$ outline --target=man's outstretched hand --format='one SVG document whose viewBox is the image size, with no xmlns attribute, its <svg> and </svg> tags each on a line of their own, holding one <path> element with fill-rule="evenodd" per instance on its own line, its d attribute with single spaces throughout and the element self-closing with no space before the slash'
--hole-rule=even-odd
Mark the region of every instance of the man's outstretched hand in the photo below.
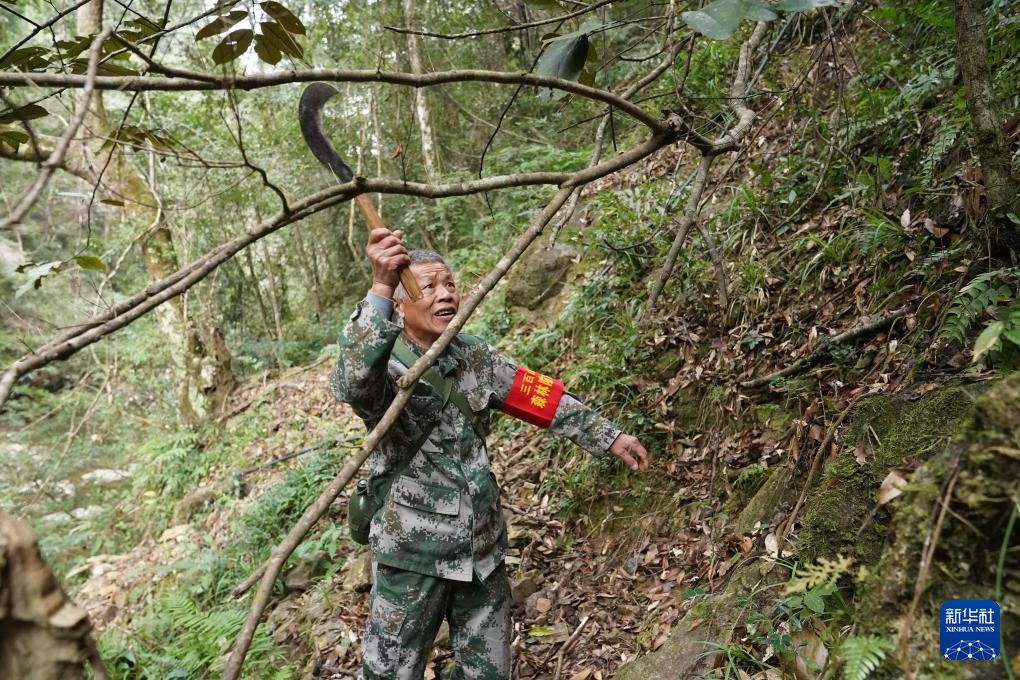
<svg viewBox="0 0 1020 680">
<path fill-rule="evenodd" d="M 609 450 L 612 455 L 618 458 L 632 470 L 639 470 L 643 472 L 647 471 L 649 466 L 650 457 L 647 451 L 636 438 L 625 433 L 620 433 L 614 441 Z"/>
</svg>

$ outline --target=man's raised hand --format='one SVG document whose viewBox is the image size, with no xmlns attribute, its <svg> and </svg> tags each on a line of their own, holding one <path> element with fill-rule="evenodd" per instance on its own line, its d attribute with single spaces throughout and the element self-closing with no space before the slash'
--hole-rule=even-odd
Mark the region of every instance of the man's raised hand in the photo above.
<svg viewBox="0 0 1020 680">
<path fill-rule="evenodd" d="M 371 231 L 366 249 L 366 254 L 370 260 L 373 280 L 372 291 L 387 298 L 392 298 L 394 291 L 399 284 L 399 267 L 411 264 L 408 252 L 402 241 L 402 230 L 391 231 L 385 228 L 378 228 Z"/>
<path fill-rule="evenodd" d="M 620 433 L 614 441 L 609 450 L 612 455 L 618 458 L 632 470 L 639 470 L 643 472 L 647 471 L 649 466 L 650 457 L 647 451 L 635 437 L 625 433 Z"/>
</svg>

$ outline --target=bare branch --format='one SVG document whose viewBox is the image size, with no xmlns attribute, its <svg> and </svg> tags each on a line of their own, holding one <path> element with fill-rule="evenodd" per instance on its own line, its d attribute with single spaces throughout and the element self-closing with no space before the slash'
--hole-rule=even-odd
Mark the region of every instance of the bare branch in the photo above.
<svg viewBox="0 0 1020 680">
<path fill-rule="evenodd" d="M 101 46 L 110 33 L 111 29 L 106 29 L 98 34 L 90 46 L 88 53 L 88 67 L 85 76 L 85 84 L 78 107 L 66 130 L 57 142 L 54 149 L 42 166 L 42 170 L 7 218 L 0 222 L 0 231 L 8 229 L 19 223 L 32 207 L 54 172 L 62 166 L 64 156 L 72 140 L 77 133 L 89 109 L 98 67 Z"/>
<path fill-rule="evenodd" d="M 767 29 L 766 22 L 758 22 L 751 36 L 741 45 L 736 73 L 731 88 L 731 107 L 738 116 L 738 121 L 732 128 L 713 141 L 709 141 L 698 135 L 699 140 L 690 142 L 702 152 L 703 156 L 697 170 L 683 219 L 678 225 L 677 233 L 651 290 L 642 316 L 654 307 L 675 266 L 679 251 L 690 229 L 697 219 L 701 198 L 707 179 L 709 169 L 718 154 L 736 148 L 746 135 L 754 119 L 755 113 L 746 104 L 751 73 L 751 60 Z"/>
<path fill-rule="evenodd" d="M 290 213 L 279 213 L 253 229 L 219 246 L 166 278 L 153 283 L 137 294 L 12 363 L 0 377 L 0 408 L 5 403 L 15 382 L 24 375 L 54 361 L 65 359 L 109 334 L 126 326 L 164 302 L 179 295 L 193 286 L 240 250 L 279 229 L 332 206 L 345 202 L 360 194 L 374 192 L 437 198 L 472 194 L 502 188 L 546 184 L 571 189 L 617 171 L 645 157 L 677 139 L 676 123 L 671 120 L 663 133 L 656 135 L 609 160 L 573 173 L 540 172 L 515 174 L 449 184 L 436 185 L 357 177 L 351 182 L 332 187 L 290 204 Z"/>
<path fill-rule="evenodd" d="M 507 27 L 488 29 L 470 32 L 465 32 L 457 34 L 444 34 L 406 28 L 389 26 L 384 26 L 385 29 L 393 32 L 449 40 L 454 40 L 521 30 L 561 22 L 588 13 L 612 2 L 614 0 L 599 0 L 599 1 L 574 12 L 548 19 L 538 20 Z"/>
<path fill-rule="evenodd" d="M 826 338 L 827 341 L 810 354 L 795 361 L 788 366 L 770 374 L 742 382 L 741 387 L 753 389 L 765 386 L 780 378 L 788 377 L 814 365 L 826 358 L 830 355 L 835 346 L 883 331 L 890 326 L 898 319 L 908 314 L 911 310 L 909 306 L 905 306 L 891 312 L 873 317 L 864 317 L 857 325 L 838 335 Z"/>
<path fill-rule="evenodd" d="M 95 89 L 130 91 L 163 91 L 170 92 L 233 89 L 246 91 L 294 83 L 318 81 L 339 82 L 378 82 L 415 87 L 427 87 L 458 82 L 485 82 L 501 84 L 530 85 L 560 90 L 608 104 L 626 113 L 656 132 L 663 130 L 662 122 L 636 105 L 608 91 L 567 80 L 521 72 L 508 72 L 466 69 L 420 74 L 366 70 L 316 69 L 283 71 L 243 76 L 214 76 L 161 66 L 162 71 L 178 74 L 172 77 L 158 78 L 147 76 L 98 76 L 95 80 Z M 72 74 L 0 72 L 0 86 L 27 86 L 81 88 L 85 86 L 85 76 Z"/>
</svg>

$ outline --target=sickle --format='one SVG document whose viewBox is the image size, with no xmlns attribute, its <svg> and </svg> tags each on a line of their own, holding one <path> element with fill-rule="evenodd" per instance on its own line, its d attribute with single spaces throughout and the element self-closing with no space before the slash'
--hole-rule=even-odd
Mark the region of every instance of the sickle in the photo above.
<svg viewBox="0 0 1020 680">
<path fill-rule="evenodd" d="M 352 182 L 354 175 L 350 168 L 335 150 L 323 133 L 321 126 L 321 114 L 326 101 L 340 92 L 333 86 L 323 82 L 312 82 L 303 92 L 299 100 L 298 113 L 300 129 L 307 144 L 315 157 L 324 165 L 343 183 Z M 371 229 L 385 228 L 383 221 L 366 195 L 360 193 L 355 200 Z M 423 296 L 421 290 L 409 267 L 401 266 L 398 271 L 401 283 L 405 291 L 412 301 L 419 301 Z"/>
</svg>

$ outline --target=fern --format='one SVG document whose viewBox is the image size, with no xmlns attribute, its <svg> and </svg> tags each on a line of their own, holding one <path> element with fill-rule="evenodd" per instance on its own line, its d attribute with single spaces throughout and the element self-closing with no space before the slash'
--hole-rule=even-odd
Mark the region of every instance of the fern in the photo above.
<svg viewBox="0 0 1020 680">
<path fill-rule="evenodd" d="M 892 643 L 876 636 L 861 636 L 847 639 L 842 646 L 842 654 L 844 662 L 844 680 L 864 680 L 881 665 L 886 656 L 886 651 L 892 649 Z"/>
<path fill-rule="evenodd" d="M 936 133 L 930 149 L 921 163 L 922 177 L 926 184 L 930 183 L 940 162 L 944 157 L 954 146 L 958 137 L 959 129 L 955 124 L 949 121 L 944 121 Z"/>
<path fill-rule="evenodd" d="M 961 343 L 965 341 L 966 333 L 987 308 L 1013 297 L 1013 291 L 1007 284 L 996 285 L 998 278 L 1017 274 L 1018 268 L 1005 268 L 976 275 L 966 286 L 962 288 L 953 301 L 938 335 L 938 339 L 955 339 Z"/>
<path fill-rule="evenodd" d="M 172 643 L 165 651 L 168 657 L 172 658 L 175 666 L 197 677 L 209 670 L 220 671 L 225 659 L 223 655 L 238 634 L 246 618 L 246 611 L 240 608 L 215 611 L 203 610 L 185 594 L 178 592 L 169 592 L 160 599 L 158 612 L 164 624 L 168 627 Z M 271 638 L 261 626 L 256 632 L 249 649 L 247 666 L 261 678 L 272 678 L 276 680 L 288 680 L 293 677 L 293 669 L 289 667 L 274 668 L 270 658 L 273 654 L 274 646 Z"/>
<path fill-rule="evenodd" d="M 853 558 L 838 555 L 834 561 L 823 558 L 819 558 L 816 563 L 803 566 L 800 574 L 793 576 L 787 584 L 785 590 L 787 595 L 822 588 L 835 588 L 838 581 L 842 576 L 848 573 L 853 563 Z"/>
</svg>

